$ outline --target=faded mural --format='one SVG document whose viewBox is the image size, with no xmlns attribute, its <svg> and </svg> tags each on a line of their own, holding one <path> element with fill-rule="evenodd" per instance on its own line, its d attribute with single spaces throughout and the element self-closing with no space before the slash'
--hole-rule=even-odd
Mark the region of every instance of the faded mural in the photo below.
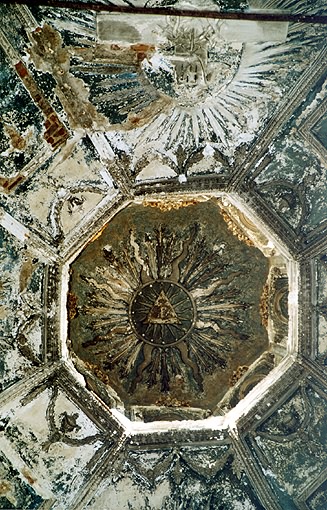
<svg viewBox="0 0 327 510">
<path fill-rule="evenodd" d="M 262 22 L 171 15 L 169 8 L 245 13 L 259 9 L 296 14 L 327 16 L 325 0 L 200 0 L 189 4 L 177 1 L 96 1 L 99 10 L 77 9 L 67 0 L 65 7 L 0 3 L 0 509 L 75 510 L 177 510 L 322 510 L 326 509 L 327 460 L 326 453 L 327 344 L 326 87 L 326 26 L 315 23 Z M 103 12 L 109 5 L 167 9 L 160 14 Z"/>
</svg>

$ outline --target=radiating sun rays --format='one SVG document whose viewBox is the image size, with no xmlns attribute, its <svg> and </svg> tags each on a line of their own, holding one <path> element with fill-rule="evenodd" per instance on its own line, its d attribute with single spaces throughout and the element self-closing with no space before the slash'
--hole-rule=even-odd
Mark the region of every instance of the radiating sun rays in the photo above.
<svg viewBox="0 0 327 510">
<path fill-rule="evenodd" d="M 92 338 L 81 343 L 82 349 L 101 361 L 102 370 L 109 372 L 118 367 L 121 375 L 130 381 L 129 392 L 135 391 L 137 385 L 142 383 L 152 387 L 160 384 L 160 391 L 166 392 L 170 390 L 170 382 L 172 378 L 187 371 L 197 388 L 203 391 L 203 375 L 218 369 L 224 370 L 227 364 L 226 353 L 231 351 L 233 342 L 244 342 L 248 336 L 240 331 L 245 311 L 251 304 L 240 301 L 238 289 L 232 287 L 242 273 L 236 270 L 227 262 L 217 244 L 211 251 L 198 224 L 193 224 L 182 234 L 167 226 L 160 225 L 140 238 L 133 229 L 129 233 L 129 239 L 120 244 L 116 252 L 107 244 L 102 250 L 102 265 L 79 276 L 87 287 L 85 303 L 78 312 L 86 318 L 88 328 L 92 333 Z"/>
</svg>

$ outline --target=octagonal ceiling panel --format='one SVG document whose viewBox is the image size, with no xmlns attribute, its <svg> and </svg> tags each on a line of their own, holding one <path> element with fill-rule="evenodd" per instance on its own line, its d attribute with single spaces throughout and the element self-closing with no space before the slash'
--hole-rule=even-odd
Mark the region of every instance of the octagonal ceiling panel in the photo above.
<svg viewBox="0 0 327 510">
<path fill-rule="evenodd" d="M 106 385 L 115 390 L 124 403 L 129 416 L 134 406 L 178 407 L 202 410 L 198 418 L 215 412 L 218 404 L 227 393 L 234 404 L 241 398 L 275 366 L 272 344 L 283 343 L 287 337 L 288 307 L 288 281 L 286 264 L 273 247 L 265 250 L 275 258 L 267 258 L 235 224 L 224 210 L 222 201 L 216 199 L 201 201 L 195 197 L 187 202 L 146 202 L 141 205 L 130 205 L 116 215 L 100 233 L 95 236 L 70 266 L 70 278 L 68 307 L 69 319 L 69 343 L 72 356 L 84 373 L 90 371 Z M 234 393 L 230 390 L 241 378 L 244 385 Z M 192 415 L 192 409 L 179 410 L 180 416 Z M 178 417 L 177 411 L 162 415 Z M 148 418 L 157 412 L 148 410 Z M 224 406 L 232 405 L 224 400 Z M 255 226 L 244 218 L 251 227 Z"/>
<path fill-rule="evenodd" d="M 252 41 L 226 39 L 222 22 L 162 20 L 162 40 L 129 41 L 120 35 L 100 33 L 101 17 L 90 11 L 72 11 L 67 0 L 67 9 L 1 4 L 0 153 L 1 234 L 0 341 L 0 508 L 35 508 L 63 510 L 106 509 L 108 503 L 137 510 L 185 507 L 233 508 L 326 510 L 326 456 L 324 450 L 326 402 L 325 279 L 326 226 L 325 189 L 326 30 L 322 25 L 290 24 L 286 41 L 269 38 Z M 84 346 L 93 361 L 81 360 L 66 345 L 67 261 L 77 264 L 92 246 L 103 250 L 88 261 L 101 269 L 90 276 L 84 263 L 81 279 L 71 280 L 82 292 L 82 296 L 69 295 L 70 319 L 93 344 Z M 139 348 L 123 367 L 109 357 L 113 345 L 116 357 L 128 335 L 112 336 L 103 321 L 108 319 L 108 277 L 111 282 L 111 317 L 122 319 Z M 259 248 L 265 270 L 251 279 L 260 283 L 253 294 L 246 275 L 239 275 L 207 296 L 193 294 L 204 292 L 223 274 L 225 279 L 245 268 L 245 255 L 259 250 L 247 245 L 249 238 Z M 198 264 L 197 248 L 203 236 L 203 250 L 217 255 L 220 235 L 227 247 L 207 265 L 204 280 L 195 286 L 180 280 L 188 262 Z M 291 13 L 325 14 L 325 1 L 251 0 L 250 8 L 288 9 Z M 244 210 L 224 202 L 221 214 L 211 198 L 227 188 L 233 197 L 237 193 Z M 247 9 L 246 2 L 228 1 L 195 3 L 198 8 Z M 116 259 L 131 262 L 131 271 L 136 271 L 134 283 L 112 287 L 128 273 L 124 262 L 122 274 L 117 275 Z M 160 356 L 158 372 L 153 367 L 165 348 L 177 358 L 177 373 L 163 377 L 166 357 L 171 371 L 171 356 Z M 193 222 L 191 212 L 214 207 L 219 212 L 198 217 L 199 226 L 190 243 Z M 158 277 L 160 238 L 168 256 L 164 276 Z M 220 332 L 227 325 L 217 306 L 230 307 L 229 332 Z M 107 360 L 105 379 L 101 365 L 85 366 L 104 355 Z M 169 211 L 151 207 L 156 202 L 166 209 L 187 200 L 187 207 Z M 272 251 L 277 245 L 267 239 L 282 240 L 284 259 Z M 266 350 L 255 360 L 251 356 L 262 338 Z M 243 347 L 254 349 L 246 363 L 240 358 Z M 132 234 L 122 221 L 133 211 Z M 138 312 L 149 297 L 151 305 L 142 317 Z M 180 336 L 165 336 L 168 330 L 180 326 Z M 163 218 L 171 218 L 165 233 L 160 227 Z M 155 344 L 149 330 L 161 328 Z M 205 404 L 198 395 L 212 396 L 211 404 Z M 182 343 L 193 349 L 183 357 Z M 186 310 L 180 307 L 177 296 L 185 300 Z M 285 245 L 300 263 L 292 262 Z M 243 215 L 247 203 L 254 214 Z M 207 198 L 204 203 L 193 203 L 199 196 Z M 115 377 L 116 391 L 107 382 Z M 173 266 L 181 273 L 173 279 Z M 155 1 L 147 6 L 169 4 Z M 221 387 L 228 390 L 220 400 Z M 218 392 L 212 391 L 215 376 Z M 140 210 L 148 222 L 142 224 Z M 207 329 L 197 323 L 211 323 Z"/>
</svg>

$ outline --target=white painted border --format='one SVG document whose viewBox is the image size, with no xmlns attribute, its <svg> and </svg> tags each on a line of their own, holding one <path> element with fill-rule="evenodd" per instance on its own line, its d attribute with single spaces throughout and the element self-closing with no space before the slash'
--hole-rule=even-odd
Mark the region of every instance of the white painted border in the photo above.
<svg viewBox="0 0 327 510">
<path fill-rule="evenodd" d="M 214 198 L 226 199 L 254 223 L 285 260 L 289 282 L 289 329 L 287 347 L 288 353 L 286 357 L 231 410 L 223 416 L 213 416 L 200 420 L 164 421 L 142 422 L 129 420 L 118 408 L 112 408 L 111 412 L 129 434 L 133 435 L 140 434 L 152 434 L 156 432 L 166 432 L 174 430 L 202 431 L 209 430 L 217 433 L 226 430 L 233 431 L 237 436 L 237 423 L 242 419 L 263 399 L 269 400 L 268 396 L 272 391 L 274 386 L 295 362 L 298 345 L 298 310 L 299 264 L 293 260 L 288 249 L 271 229 L 267 227 L 257 214 L 252 210 L 251 206 L 235 193 L 217 192 L 188 192 L 184 193 L 160 193 L 143 196 L 132 200 L 127 200 L 117 208 L 108 211 L 108 216 L 101 227 L 97 229 L 98 233 L 107 225 L 114 216 L 130 205 L 135 204 L 142 204 L 144 200 L 178 200 L 199 198 L 205 201 Z M 77 371 L 70 359 L 67 345 L 68 325 L 67 308 L 66 304 L 69 281 L 69 267 L 96 234 L 93 231 L 89 238 L 70 254 L 62 265 L 61 272 L 60 301 L 60 338 L 62 349 L 62 357 L 70 366 L 77 379 L 85 385 L 84 377 Z M 218 434 L 213 434 L 211 440 L 219 440 Z"/>
</svg>

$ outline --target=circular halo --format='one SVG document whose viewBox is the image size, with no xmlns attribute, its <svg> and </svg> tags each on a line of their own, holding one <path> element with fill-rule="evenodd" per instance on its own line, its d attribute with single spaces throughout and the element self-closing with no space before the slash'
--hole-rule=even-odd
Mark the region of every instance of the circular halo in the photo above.
<svg viewBox="0 0 327 510">
<path fill-rule="evenodd" d="M 194 327 L 196 316 L 196 311 L 195 304 L 191 295 L 183 286 L 178 283 L 167 280 L 154 280 L 145 284 L 136 291 L 131 301 L 129 309 L 129 318 L 134 331 L 141 340 L 152 345 L 163 348 L 172 346 L 184 340 Z"/>
</svg>

